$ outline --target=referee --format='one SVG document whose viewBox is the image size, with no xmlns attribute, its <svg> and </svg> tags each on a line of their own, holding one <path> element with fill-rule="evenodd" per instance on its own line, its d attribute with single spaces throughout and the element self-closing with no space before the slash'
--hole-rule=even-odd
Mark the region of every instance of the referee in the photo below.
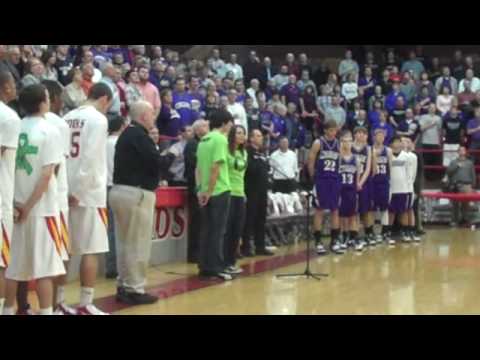
<svg viewBox="0 0 480 360">
<path fill-rule="evenodd" d="M 159 183 L 161 172 L 166 172 L 176 155 L 171 153 L 162 158 L 156 148 L 154 142 L 149 136 L 149 130 L 154 127 L 155 120 L 153 107 L 147 102 L 140 101 L 131 105 L 130 114 L 133 123 L 119 137 L 116 147 L 114 165 L 113 187 L 110 192 L 110 204 L 114 213 L 117 249 L 117 264 L 118 270 L 117 301 L 131 305 L 150 304 L 157 301 L 158 297 L 145 293 L 146 277 L 147 268 L 150 257 L 155 203 L 156 198 L 155 193 Z"/>
</svg>

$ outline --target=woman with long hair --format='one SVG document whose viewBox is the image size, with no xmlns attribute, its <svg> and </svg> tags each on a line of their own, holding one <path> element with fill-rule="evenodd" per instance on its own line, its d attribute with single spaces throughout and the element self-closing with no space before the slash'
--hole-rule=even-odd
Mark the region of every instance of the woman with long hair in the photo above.
<svg viewBox="0 0 480 360">
<path fill-rule="evenodd" d="M 42 61 L 45 67 L 45 74 L 43 75 L 43 79 L 48 80 L 52 80 L 57 81 L 58 79 L 58 72 L 56 68 L 55 69 L 56 57 L 56 52 L 51 50 L 47 50 L 42 54 L 41 58 L 41 62 Z"/>
<path fill-rule="evenodd" d="M 238 274 L 242 272 L 242 269 L 236 267 L 236 256 L 240 238 L 244 228 L 246 205 L 245 186 L 244 179 L 247 166 L 247 160 L 248 156 L 245 148 L 246 138 L 246 131 L 243 126 L 237 125 L 232 128 L 229 134 L 228 139 L 229 146 L 228 153 L 228 167 L 231 186 L 231 199 L 224 244 L 224 258 L 227 271 L 232 274 Z"/>
</svg>

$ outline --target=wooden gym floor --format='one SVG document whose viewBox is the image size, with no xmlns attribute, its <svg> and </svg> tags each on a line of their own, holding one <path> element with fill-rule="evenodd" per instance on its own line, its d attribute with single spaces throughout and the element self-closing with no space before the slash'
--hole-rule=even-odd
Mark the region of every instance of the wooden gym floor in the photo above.
<svg viewBox="0 0 480 360">
<path fill-rule="evenodd" d="M 119 315 L 187 315 L 196 314 L 201 315 L 246 314 L 250 315 L 341 314 L 389 314 L 402 315 L 425 314 L 480 314 L 480 239 L 478 233 L 467 229 L 451 229 L 447 227 L 433 227 L 428 229 L 421 244 L 398 244 L 394 249 L 384 245 L 357 254 L 351 250 L 343 256 L 333 255 L 322 257 L 313 256 L 312 271 L 330 273 L 329 277 L 320 281 L 301 279 L 278 279 L 274 276 L 280 273 L 303 272 L 305 268 L 305 244 L 279 248 L 274 258 L 255 258 L 240 261 L 246 273 L 234 281 L 225 283 L 199 281 L 196 277 L 195 265 L 177 264 L 164 265 L 149 270 L 149 291 L 162 297 L 156 305 L 130 307 L 115 303 L 115 281 L 99 279 L 96 292 L 96 304 L 101 309 Z M 79 290 L 77 282 L 67 286 L 67 300 L 72 304 L 78 302 Z M 33 292 L 30 299 L 35 303 Z"/>
</svg>

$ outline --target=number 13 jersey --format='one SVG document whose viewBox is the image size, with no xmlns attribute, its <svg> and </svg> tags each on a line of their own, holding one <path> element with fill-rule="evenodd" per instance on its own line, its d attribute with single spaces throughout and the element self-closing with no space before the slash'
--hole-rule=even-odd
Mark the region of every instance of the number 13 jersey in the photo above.
<svg viewBox="0 0 480 360">
<path fill-rule="evenodd" d="M 67 173 L 69 193 L 79 200 L 79 205 L 83 207 L 91 207 L 106 208 L 107 186 L 107 151 L 108 121 L 106 117 L 91 105 L 86 105 L 74 110 L 67 114 L 64 118 L 70 129 L 70 152 L 67 162 Z"/>
</svg>

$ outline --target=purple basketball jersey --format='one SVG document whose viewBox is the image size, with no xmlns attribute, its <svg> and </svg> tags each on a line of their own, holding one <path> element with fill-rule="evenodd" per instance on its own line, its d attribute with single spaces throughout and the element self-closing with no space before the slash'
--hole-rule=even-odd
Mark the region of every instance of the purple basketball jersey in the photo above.
<svg viewBox="0 0 480 360">
<path fill-rule="evenodd" d="M 316 165 L 315 182 L 316 202 L 315 206 L 320 209 L 327 209 L 333 211 L 338 210 L 341 182 L 339 172 L 339 144 L 337 139 L 329 141 L 322 137 L 320 140 L 322 148 L 321 148 Z"/>
<path fill-rule="evenodd" d="M 364 214 L 369 212 L 373 210 L 373 204 L 372 183 L 371 181 L 372 177 L 371 172 L 369 176 L 363 185 L 362 190 L 358 192 L 358 210 L 360 214 Z M 358 163 L 359 163 L 361 171 L 361 177 L 366 170 L 369 148 L 371 148 L 367 145 L 361 149 L 357 149 L 354 145 L 352 148 L 352 152 L 356 157 Z"/>
<path fill-rule="evenodd" d="M 357 162 L 356 158 L 353 154 L 349 159 L 340 158 L 339 165 L 339 173 L 341 178 L 341 182 L 340 205 L 339 212 L 341 217 L 350 217 L 355 215 L 357 211 Z"/>
</svg>

